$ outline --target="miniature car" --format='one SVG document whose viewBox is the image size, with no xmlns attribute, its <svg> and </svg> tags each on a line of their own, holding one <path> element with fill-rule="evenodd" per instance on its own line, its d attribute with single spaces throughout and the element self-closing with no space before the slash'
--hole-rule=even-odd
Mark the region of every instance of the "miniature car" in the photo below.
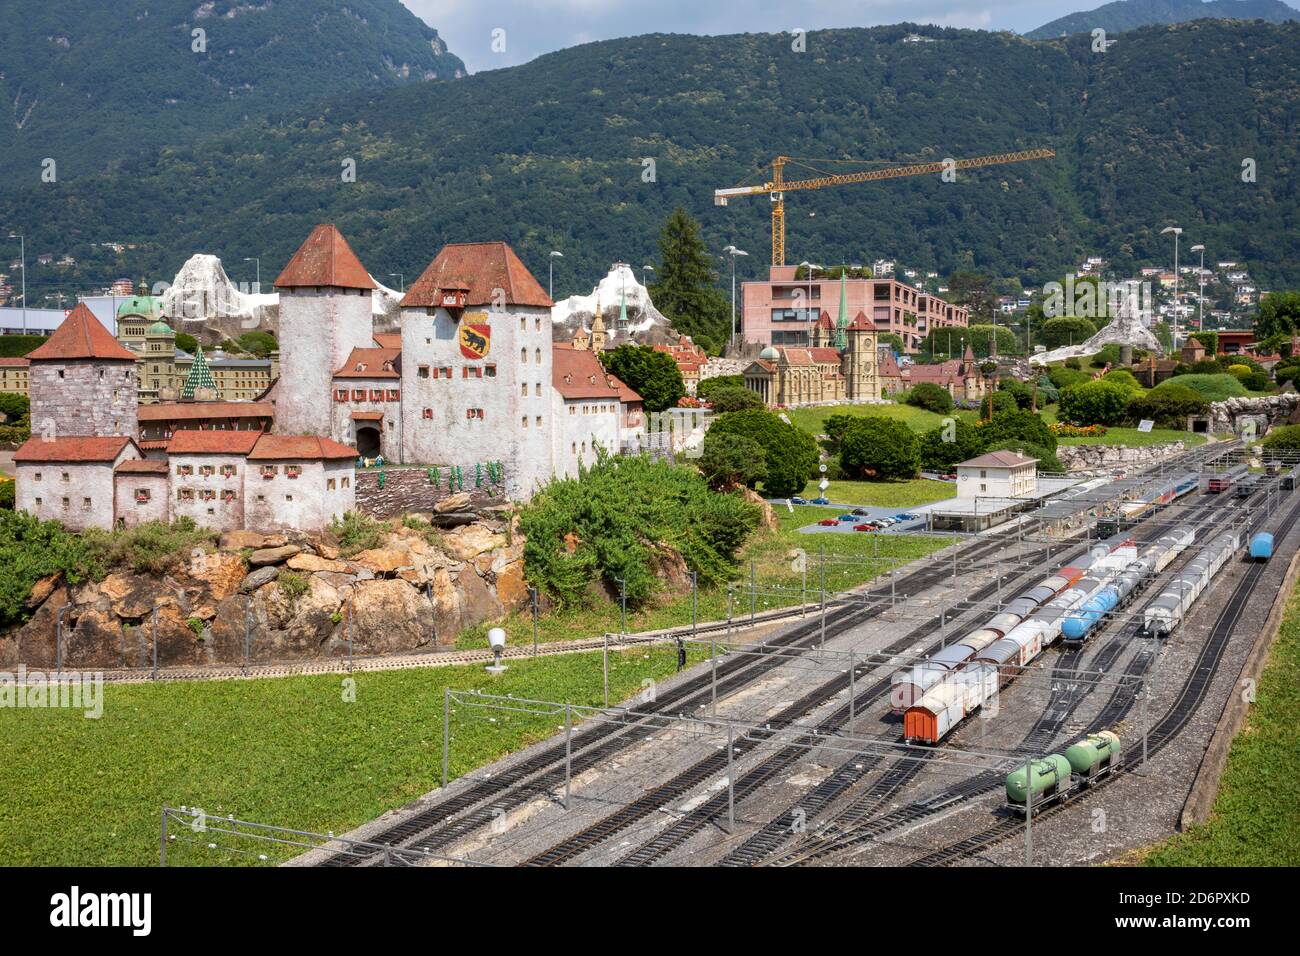
<svg viewBox="0 0 1300 956">
<path fill-rule="evenodd" d="M 854 526 L 854 531 L 863 532 L 870 532 L 876 530 L 876 526 L 871 523 L 863 523 Z"/>
<path fill-rule="evenodd" d="M 790 499 L 790 503 L 793 505 L 805 505 L 808 503 L 803 497 L 795 496 Z"/>
<path fill-rule="evenodd" d="M 822 519 L 817 523 L 821 526 L 836 526 L 838 523 L 837 519 L 827 518 L 828 519 Z"/>
<path fill-rule="evenodd" d="M 838 520 L 842 522 L 849 521 L 856 521 L 858 516 L 854 514 L 843 514 L 839 516 Z"/>
<path fill-rule="evenodd" d="M 870 512 L 864 508 L 856 508 L 852 510 L 852 514 L 859 516 L 869 516 Z"/>
</svg>

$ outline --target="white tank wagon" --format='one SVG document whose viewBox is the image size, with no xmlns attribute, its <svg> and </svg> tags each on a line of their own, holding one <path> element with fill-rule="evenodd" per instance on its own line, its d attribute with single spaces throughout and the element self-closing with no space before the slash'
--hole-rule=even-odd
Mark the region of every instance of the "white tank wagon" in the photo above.
<svg viewBox="0 0 1300 956">
<path fill-rule="evenodd" d="M 1146 607 L 1144 615 L 1144 628 L 1149 635 L 1166 636 L 1176 630 L 1191 607 L 1218 573 L 1241 548 L 1243 535 L 1239 529 L 1221 534 L 1210 541 L 1205 547 Z"/>
<path fill-rule="evenodd" d="M 1001 611 L 978 628 L 924 661 L 897 671 L 891 677 L 890 702 L 893 713 L 902 714 L 918 702 L 926 692 L 989 646 L 1003 639 L 1012 630 L 1080 579 L 1086 570 L 1107 559 L 1120 549 L 1133 546 L 1132 538 L 1118 535 L 1091 545 L 1087 553 L 1071 564 L 1063 567 L 1008 602 Z"/>
</svg>

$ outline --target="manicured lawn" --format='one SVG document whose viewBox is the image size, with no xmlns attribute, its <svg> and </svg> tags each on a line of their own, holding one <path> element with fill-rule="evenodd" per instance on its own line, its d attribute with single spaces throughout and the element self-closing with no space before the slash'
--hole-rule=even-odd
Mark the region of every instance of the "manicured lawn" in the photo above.
<svg viewBox="0 0 1300 956">
<path fill-rule="evenodd" d="M 1100 445 L 1142 447 L 1167 443 L 1182 441 L 1189 447 L 1204 444 L 1207 440 L 1206 435 L 1171 429 L 1154 429 L 1149 433 L 1138 432 L 1136 428 L 1108 427 L 1105 434 L 1097 437 L 1058 437 L 1058 445 Z M 1040 409 L 1040 415 L 1046 423 L 1052 424 L 1057 422 L 1057 405 L 1053 404 Z"/>
<path fill-rule="evenodd" d="M 1234 739 L 1210 820 L 1148 850 L 1143 861 L 1147 866 L 1300 866 L 1300 802 L 1296 796 L 1295 780 L 1300 779 L 1300 749 L 1295 732 L 1300 721 L 1300 589 L 1292 592 L 1279 634 L 1258 686 L 1256 700 L 1239 735 Z"/>
<path fill-rule="evenodd" d="M 915 431 L 922 432 L 938 427 L 946 416 L 937 414 L 918 407 L 904 404 L 891 403 L 882 405 L 844 405 L 794 409 L 783 411 L 795 425 L 815 435 L 824 433 L 824 422 L 827 417 L 838 414 L 885 417 L 903 422 Z M 950 416 L 974 421 L 979 417 L 974 410 L 954 409 Z"/>
<path fill-rule="evenodd" d="M 0 709 L 0 736 L 5 742 L 5 758 L 0 764 L 0 865 L 157 865 L 160 813 L 163 803 L 317 832 L 342 832 L 435 788 L 440 780 L 444 687 L 593 705 L 603 702 L 600 653 L 511 661 L 509 670 L 495 678 L 478 665 L 355 674 L 355 703 L 342 700 L 343 675 L 106 687 L 103 716 L 96 720 L 67 709 Z M 557 731 L 557 717 L 461 708 L 452 713 L 451 775 L 456 777 Z M 611 700 L 638 693 L 644 679 L 662 679 L 675 671 L 674 649 L 653 647 L 611 655 Z M 169 864 L 253 863 L 257 860 L 178 842 L 169 851 Z M 294 854 L 268 845 L 262 848 L 275 862 Z"/>
<path fill-rule="evenodd" d="M 779 531 L 758 533 L 742 552 L 734 577 L 730 603 L 726 587 L 701 588 L 696 597 L 696 621 L 725 620 L 729 609 L 734 617 L 791 605 L 814 599 L 803 590 L 804 572 L 795 570 L 793 550 L 802 549 L 811 557 L 807 561 L 809 586 L 816 588 L 818 553 L 827 555 L 826 589 L 836 591 L 856 586 L 888 572 L 890 557 L 901 565 L 950 544 L 952 539 L 934 536 L 857 534 L 804 535 L 797 530 L 835 512 L 816 506 L 793 506 L 793 514 L 783 503 L 772 506 L 780 525 Z M 618 633 L 622 625 L 618 596 L 611 600 L 592 600 L 586 607 L 550 610 L 538 616 L 538 639 L 540 643 L 598 637 L 605 632 Z M 641 609 L 630 608 L 627 613 L 627 631 L 634 632 L 689 625 L 692 620 L 692 598 L 689 592 L 663 596 L 659 602 Z M 511 614 L 502 622 L 486 623 L 459 633 L 456 646 L 467 648 L 486 648 L 489 626 L 503 626 L 511 644 L 531 644 L 533 632 L 531 614 L 525 612 Z M 937 499 L 944 488 L 952 496 L 952 484 L 920 480 L 898 483 L 832 482 L 830 490 L 833 497 L 837 486 L 905 489 L 909 486 L 939 486 L 923 496 L 913 488 L 914 502 L 896 505 L 901 509 Z M 751 565 L 757 588 L 752 600 L 750 592 Z"/>
<path fill-rule="evenodd" d="M 894 507 L 904 509 L 954 497 L 956 493 L 956 483 L 919 478 L 902 481 L 875 482 L 863 481 L 831 481 L 826 492 L 826 497 L 832 502 L 861 506 Z M 801 495 L 810 501 L 821 494 L 817 481 L 809 481 Z M 818 517 L 827 517 L 825 511 Z"/>
</svg>

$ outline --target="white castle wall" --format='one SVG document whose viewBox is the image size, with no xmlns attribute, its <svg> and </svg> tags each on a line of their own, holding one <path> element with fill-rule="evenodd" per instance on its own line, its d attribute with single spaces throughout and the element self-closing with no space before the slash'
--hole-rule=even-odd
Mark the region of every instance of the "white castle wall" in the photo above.
<svg viewBox="0 0 1300 956">
<path fill-rule="evenodd" d="M 16 468 L 16 509 L 25 511 L 42 520 L 59 520 L 70 530 L 78 531 L 88 528 L 110 529 L 114 521 L 114 467 L 119 461 L 140 458 L 133 445 L 128 444 L 113 462 L 75 463 L 19 463 Z"/>
<path fill-rule="evenodd" d="M 329 401 L 333 373 L 342 366 L 353 348 L 373 347 L 371 297 L 368 290 L 305 287 L 281 290 L 279 323 L 281 348 L 280 389 L 276 411 L 276 432 L 283 434 L 309 434 L 332 438 L 331 407 Z"/>
<path fill-rule="evenodd" d="M 596 461 L 596 443 L 614 454 L 619 452 L 621 405 L 616 396 L 607 398 L 566 400 L 558 390 L 552 388 L 555 425 L 553 431 L 553 461 L 556 474 L 577 476 L 579 461 L 588 467 Z"/>
<path fill-rule="evenodd" d="M 199 525 L 221 531 L 240 529 L 244 527 L 245 470 L 248 464 L 244 456 L 236 454 L 174 454 L 169 456 L 169 498 L 172 519 L 189 516 Z M 222 491 L 234 491 L 234 501 L 222 501 Z M 191 500 L 182 500 L 179 493 L 183 490 L 193 491 Z M 234 474 L 228 477 L 222 475 L 222 467 L 234 468 Z M 203 500 L 203 491 L 215 492 L 212 500 Z M 214 473 L 210 476 L 204 476 L 201 470 L 209 466 Z M 192 474 L 186 476 L 180 473 L 186 468 L 192 469 Z"/>
</svg>

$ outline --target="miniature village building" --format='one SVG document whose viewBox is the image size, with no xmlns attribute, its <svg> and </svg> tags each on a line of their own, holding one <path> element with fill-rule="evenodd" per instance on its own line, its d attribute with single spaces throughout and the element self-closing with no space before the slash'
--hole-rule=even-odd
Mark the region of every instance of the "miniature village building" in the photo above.
<svg viewBox="0 0 1300 956">
<path fill-rule="evenodd" d="M 759 394 L 768 405 L 786 407 L 834 402 L 877 401 L 881 396 L 878 363 L 878 337 L 874 326 L 860 312 L 850 324 L 842 311 L 839 323 L 833 323 L 827 313 L 823 312 L 813 328 L 810 348 L 769 346 L 743 371 L 745 386 Z"/>
</svg>

